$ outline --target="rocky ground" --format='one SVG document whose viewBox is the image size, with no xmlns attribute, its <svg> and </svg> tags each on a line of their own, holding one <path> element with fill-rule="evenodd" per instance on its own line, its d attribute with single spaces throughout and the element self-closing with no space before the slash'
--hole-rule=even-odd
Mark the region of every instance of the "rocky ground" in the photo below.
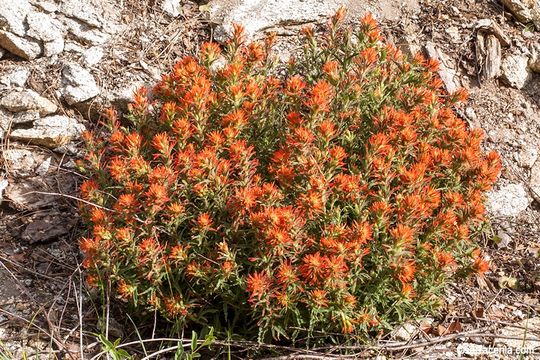
<svg viewBox="0 0 540 360">
<path fill-rule="evenodd" d="M 440 75 L 449 92 L 464 86 L 471 94 L 469 103 L 456 110 L 471 127 L 480 127 L 486 131 L 485 148 L 499 151 L 505 166 L 496 188 L 489 194 L 487 206 L 493 226 L 482 240 L 491 258 L 492 267 L 487 276 L 449 288 L 444 309 L 436 318 L 405 324 L 380 342 L 382 353 L 409 358 L 496 358 L 513 357 L 500 348 L 540 348 L 540 2 L 521 0 L 406 0 L 359 1 L 349 0 L 212 0 L 208 3 L 167 0 L 1 0 L 0 5 L 0 205 L 0 357 L 19 359 L 26 353 L 37 359 L 57 358 L 87 358 L 97 347 L 89 332 L 96 331 L 96 319 L 100 317 L 81 283 L 77 239 L 81 231 L 74 200 L 81 177 L 74 164 L 80 153 L 80 133 L 96 125 L 100 112 L 110 104 L 124 110 L 135 88 L 152 84 L 183 55 L 195 52 L 202 39 L 225 40 L 234 21 L 244 24 L 251 38 L 261 37 L 268 31 L 278 32 L 278 56 L 285 57 L 296 49 L 296 36 L 301 25 L 322 22 L 341 5 L 348 6 L 350 22 L 369 10 L 379 19 L 388 38 L 408 54 L 420 51 L 443 62 Z M 122 326 L 110 326 L 110 331 L 127 338 L 131 335 Z"/>
</svg>

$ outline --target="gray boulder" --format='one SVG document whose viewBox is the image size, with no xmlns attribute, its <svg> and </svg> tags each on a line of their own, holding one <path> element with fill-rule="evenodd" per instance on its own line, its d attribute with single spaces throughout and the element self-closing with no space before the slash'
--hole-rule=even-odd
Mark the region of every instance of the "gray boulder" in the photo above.
<svg viewBox="0 0 540 360">
<path fill-rule="evenodd" d="M 524 186 L 519 183 L 515 184 L 509 184 L 502 186 L 496 191 L 492 191 L 488 193 L 487 208 L 493 215 L 503 217 L 513 217 L 517 216 L 530 206 L 531 201 Z"/>
<path fill-rule="evenodd" d="M 76 64 L 69 64 L 62 70 L 62 85 L 61 92 L 64 98 L 69 105 L 73 105 L 90 99 L 98 95 L 100 91 L 94 78 L 89 71 Z"/>
<path fill-rule="evenodd" d="M 32 128 L 28 129 L 16 129 L 11 132 L 10 137 L 13 139 L 50 148 L 56 148 L 65 144 L 80 136 L 85 129 L 84 125 L 80 124 L 74 119 L 65 116 L 55 115 L 42 118 L 35 121 Z"/>
<path fill-rule="evenodd" d="M 0 3 L 0 29 L 7 31 L 19 36 L 24 36 L 26 32 L 25 24 L 24 24 L 26 17 L 31 11 L 31 7 L 30 3 L 26 0 L 2 0 Z"/>
<path fill-rule="evenodd" d="M 12 112 L 17 112 L 30 111 L 34 110 L 39 112 L 41 116 L 47 115 L 56 112 L 57 106 L 47 99 L 41 96 L 37 92 L 27 89 L 20 90 L 16 89 L 9 92 L 0 99 L 0 106 Z"/>
<path fill-rule="evenodd" d="M 0 30 L 0 47 L 1 47 L 18 56 L 27 60 L 31 60 L 36 58 L 41 55 L 42 51 L 40 43 L 38 41 L 27 38 L 22 37 L 8 31 Z"/>
<path fill-rule="evenodd" d="M 279 30 L 289 26 L 297 26 L 310 23 L 324 22 L 342 6 L 348 7 L 350 18 L 358 18 L 367 11 L 379 14 L 385 18 L 396 18 L 400 16 L 402 9 L 411 10 L 417 8 L 418 4 L 417 0 L 409 0 L 398 2 L 391 0 L 382 0 L 375 2 L 363 2 L 352 0 L 305 0 L 301 1 L 281 0 L 211 0 L 208 5 L 210 20 L 216 27 L 215 38 L 219 41 L 223 41 L 231 35 L 233 23 L 238 23 L 244 26 L 248 37 L 259 37 L 261 32 L 272 30 Z"/>
<path fill-rule="evenodd" d="M 526 23 L 533 22 L 537 25 L 540 24 L 540 1 L 536 0 L 501 0 L 501 3 L 521 22 Z"/>
<path fill-rule="evenodd" d="M 531 76 L 528 67 L 529 58 L 523 54 L 515 53 L 507 56 L 503 58 L 501 66 L 501 71 L 502 73 L 501 78 L 503 82 L 510 86 L 518 89 L 522 89 L 527 83 Z"/>
<path fill-rule="evenodd" d="M 0 84 L 4 85 L 8 87 L 24 87 L 29 76 L 31 72 L 26 68 L 17 68 L 13 70 L 6 73 L 0 77 Z"/>
</svg>

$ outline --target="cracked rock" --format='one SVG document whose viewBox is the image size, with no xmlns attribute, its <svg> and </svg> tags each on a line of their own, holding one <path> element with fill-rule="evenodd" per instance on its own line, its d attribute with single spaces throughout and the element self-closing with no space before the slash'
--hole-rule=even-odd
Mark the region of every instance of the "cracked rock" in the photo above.
<svg viewBox="0 0 540 360">
<path fill-rule="evenodd" d="M 24 87 L 25 84 L 30 74 L 29 70 L 25 68 L 18 68 L 0 77 L 0 84 L 4 85 L 8 87 Z"/>
<path fill-rule="evenodd" d="M 101 20 L 102 16 L 95 11 L 96 7 L 89 1 L 85 0 L 63 0 L 60 6 L 60 12 L 66 16 L 72 18 L 76 19 L 85 23 L 93 27 L 101 28 L 103 24 Z"/>
<path fill-rule="evenodd" d="M 88 66 L 92 66 L 98 63 L 103 58 L 104 54 L 103 48 L 96 46 L 94 46 L 84 51 L 82 55 L 84 63 Z"/>
<path fill-rule="evenodd" d="M 253 38 L 257 33 L 291 25 L 299 25 L 326 20 L 328 15 L 333 14 L 341 6 L 348 6 L 352 17 L 373 9 L 352 0 L 309 0 L 301 1 L 279 0 L 211 0 L 208 5 L 211 23 L 218 25 L 214 35 L 218 41 L 224 41 L 231 35 L 233 23 L 238 23 L 244 25 L 248 38 Z M 384 0 L 377 3 L 384 3 Z"/>
<path fill-rule="evenodd" d="M 5 163 L 10 174 L 19 177 L 25 177 L 34 176 L 38 167 L 48 160 L 45 157 L 38 153 L 25 149 L 15 148 L 11 148 L 4 151 L 3 156 Z M 49 159 L 49 165 L 50 163 L 50 157 Z"/>
<path fill-rule="evenodd" d="M 454 93 L 460 86 L 459 79 L 455 70 L 456 66 L 451 58 L 441 50 L 435 46 L 432 42 L 428 42 L 425 46 L 426 54 L 427 52 L 428 57 L 436 59 L 440 62 L 440 67 L 438 73 L 445 86 L 446 90 L 450 93 Z"/>
<path fill-rule="evenodd" d="M 80 136 L 85 129 L 85 127 L 74 119 L 65 116 L 58 115 L 41 118 L 34 122 L 33 127 L 29 129 L 17 129 L 12 131 L 10 135 L 11 138 L 17 140 L 43 146 L 50 148 L 56 148 L 63 145 Z"/>
<path fill-rule="evenodd" d="M 56 112 L 57 106 L 47 99 L 41 96 L 37 92 L 27 89 L 22 90 L 12 90 L 0 99 L 0 106 L 12 112 L 16 112 L 29 111 L 33 110 L 38 111 L 41 116 L 44 116 Z"/>
<path fill-rule="evenodd" d="M 25 123 L 32 122 L 40 118 L 39 112 L 34 110 L 25 112 L 13 113 L 6 110 L 2 110 L 0 107 L 0 138 L 3 138 L 5 134 L 4 133 L 8 131 L 13 125 Z"/>
<path fill-rule="evenodd" d="M 529 59 L 526 55 L 520 54 L 511 54 L 504 58 L 501 65 L 502 77 L 503 82 L 510 86 L 518 89 L 522 89 L 526 84 L 529 79 L 530 79 L 531 75 L 528 69 L 528 63 Z"/>
<path fill-rule="evenodd" d="M 12 113 L 12 112 L 0 109 L 0 125 L 7 124 L 20 124 L 32 122 L 39 119 L 40 115 L 39 111 L 35 110 L 23 111 L 25 112 Z"/>
<path fill-rule="evenodd" d="M 0 29 L 7 31 L 19 36 L 24 36 L 26 31 L 24 22 L 28 14 L 31 10 L 31 4 L 26 0 L 2 0 L 0 3 Z"/>
<path fill-rule="evenodd" d="M 501 0 L 501 2 L 504 6 L 507 9 L 521 22 L 526 23 L 533 22 L 536 24 L 540 24 L 540 2 L 533 0 Z"/>
<path fill-rule="evenodd" d="M 50 16 L 42 13 L 34 12 L 28 15 L 26 19 L 29 29 L 27 32 L 27 36 L 46 42 L 57 40 L 63 36 L 62 32 L 60 29 L 61 26 L 59 22 L 55 20 Z"/>
<path fill-rule="evenodd" d="M 76 20 L 65 18 L 64 22 L 68 28 L 69 32 L 80 42 L 84 44 L 95 45 L 101 45 L 108 41 L 110 36 L 98 30 Z"/>
<path fill-rule="evenodd" d="M 513 217 L 518 215 L 522 212 L 527 209 L 531 202 L 526 190 L 522 184 L 519 183 L 515 184 L 508 184 L 500 187 L 499 191 L 491 191 L 488 193 L 487 208 L 493 215 L 504 217 Z"/>
<path fill-rule="evenodd" d="M 161 8 L 163 12 L 164 12 L 169 16 L 174 18 L 178 16 L 182 13 L 181 8 L 180 0 L 164 0 L 161 4 Z"/>
<path fill-rule="evenodd" d="M 0 47 L 4 48 L 13 54 L 18 56 L 27 60 L 31 60 L 36 58 L 41 55 L 42 50 L 40 45 L 37 41 L 26 38 L 21 37 L 9 32 L 0 29 Z"/>
<path fill-rule="evenodd" d="M 61 90 L 63 97 L 69 105 L 77 104 L 92 98 L 99 94 L 99 89 L 94 78 L 89 71 L 76 64 L 69 64 L 62 70 L 62 86 Z"/>
</svg>

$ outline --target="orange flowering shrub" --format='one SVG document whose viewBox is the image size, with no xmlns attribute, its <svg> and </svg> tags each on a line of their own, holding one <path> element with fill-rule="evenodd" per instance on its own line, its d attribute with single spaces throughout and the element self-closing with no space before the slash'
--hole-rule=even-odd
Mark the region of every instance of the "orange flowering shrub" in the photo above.
<svg viewBox="0 0 540 360">
<path fill-rule="evenodd" d="M 240 26 L 224 50 L 225 65 L 214 67 L 222 49 L 214 43 L 203 44 L 198 57 L 185 57 L 151 90 L 139 90 L 124 124 L 110 109 L 106 131 L 87 135 L 88 150 L 84 166 L 91 176 L 80 188 L 86 202 L 80 206 L 92 232 L 80 241 L 90 285 L 110 284 L 118 297 L 137 306 L 158 310 L 164 317 L 180 324 L 212 325 L 222 329 L 260 329 L 260 335 L 291 338 L 316 331 L 363 334 L 436 306 L 438 293 L 457 271 L 485 273 L 488 264 L 473 241 L 484 216 L 483 195 L 495 181 L 501 168 L 498 154 L 481 152 L 482 131 L 468 130 L 450 107 L 467 96 L 463 90 L 446 95 L 435 72 L 438 63 L 418 56 L 408 60 L 393 46 L 384 42 L 373 18 L 368 14 L 354 30 L 342 26 L 343 10 L 332 18 L 325 33 L 317 37 L 309 27 L 302 32 L 306 39 L 305 52 L 280 69 L 269 55 L 272 41 L 245 43 Z"/>
</svg>

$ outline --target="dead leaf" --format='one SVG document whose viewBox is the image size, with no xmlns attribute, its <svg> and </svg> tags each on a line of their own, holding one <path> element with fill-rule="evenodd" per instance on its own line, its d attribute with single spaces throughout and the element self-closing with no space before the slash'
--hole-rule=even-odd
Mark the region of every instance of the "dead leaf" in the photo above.
<svg viewBox="0 0 540 360">
<path fill-rule="evenodd" d="M 436 331 L 435 330 L 433 326 L 430 322 L 424 321 L 423 320 L 420 324 L 419 328 L 423 333 L 428 334 L 426 335 L 432 334 Z"/>
<path fill-rule="evenodd" d="M 453 321 L 449 326 L 447 330 L 447 334 L 449 334 L 458 333 L 462 331 L 462 326 L 460 322 L 456 320 L 457 321 Z"/>
<path fill-rule="evenodd" d="M 472 313 L 474 318 L 483 318 L 484 316 L 484 309 L 483 307 L 479 307 L 472 311 L 474 312 Z"/>
<path fill-rule="evenodd" d="M 20 263 L 24 263 L 26 259 L 26 254 L 24 253 L 15 253 L 9 256 L 9 258 L 14 262 Z"/>
<path fill-rule="evenodd" d="M 442 336 L 446 334 L 447 330 L 448 329 L 441 325 L 438 325 L 437 328 L 437 334 L 438 336 Z"/>
</svg>

